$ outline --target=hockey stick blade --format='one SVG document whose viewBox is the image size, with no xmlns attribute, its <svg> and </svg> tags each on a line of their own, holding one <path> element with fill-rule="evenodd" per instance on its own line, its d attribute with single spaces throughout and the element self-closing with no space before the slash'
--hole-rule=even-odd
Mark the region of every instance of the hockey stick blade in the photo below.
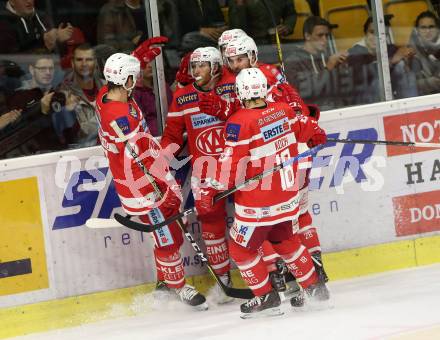
<svg viewBox="0 0 440 340">
<path fill-rule="evenodd" d="M 85 225 L 89 228 L 93 229 L 110 228 L 119 228 L 124 226 L 118 222 L 114 219 L 110 218 L 109 219 L 103 218 L 91 218 L 86 221 Z"/>
</svg>

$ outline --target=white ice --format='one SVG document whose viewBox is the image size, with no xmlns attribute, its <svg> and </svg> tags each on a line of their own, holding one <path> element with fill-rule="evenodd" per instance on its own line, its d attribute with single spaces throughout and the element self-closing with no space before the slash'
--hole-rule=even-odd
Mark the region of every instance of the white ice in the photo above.
<svg viewBox="0 0 440 340">
<path fill-rule="evenodd" d="M 145 296 L 134 304 L 133 308 L 137 311 L 136 316 L 119 318 L 72 328 L 20 337 L 14 339 L 39 340 L 57 339 L 66 340 L 111 339 L 186 340 L 213 339 L 244 340 L 294 340 L 315 339 L 319 340 L 342 339 L 436 339 L 440 339 L 440 264 L 385 273 L 361 278 L 339 281 L 329 283 L 333 308 L 317 311 L 293 311 L 288 302 L 282 304 L 284 316 L 243 320 L 239 316 L 239 301 L 223 306 L 210 305 L 210 309 L 205 312 L 194 311 L 178 302 L 170 302 L 164 306 L 151 309 L 152 295 Z"/>
</svg>

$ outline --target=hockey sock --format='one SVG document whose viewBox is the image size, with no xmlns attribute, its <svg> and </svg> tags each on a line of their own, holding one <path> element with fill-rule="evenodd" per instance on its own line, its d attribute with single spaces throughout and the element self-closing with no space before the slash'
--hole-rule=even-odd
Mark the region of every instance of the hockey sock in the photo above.
<svg viewBox="0 0 440 340">
<path fill-rule="evenodd" d="M 307 212 L 299 216 L 298 220 L 299 224 L 299 229 L 298 233 L 301 239 L 301 243 L 308 249 L 309 253 L 321 252 L 321 247 L 317 231 L 315 227 L 311 225 L 312 219 L 308 211 Z"/>
<path fill-rule="evenodd" d="M 243 247 L 232 241 L 230 241 L 229 246 L 230 250 L 230 254 L 240 271 L 241 276 L 256 296 L 260 296 L 266 294 L 272 290 L 272 286 L 270 281 L 268 272 L 265 264 L 261 256 L 259 255 L 257 250 L 252 250 Z"/>
<path fill-rule="evenodd" d="M 230 269 L 230 263 L 229 256 L 228 245 L 224 237 L 217 239 L 204 239 L 206 247 L 206 251 L 208 256 L 208 260 L 211 266 L 214 270 L 217 275 L 223 275 L 227 273 Z"/>
<path fill-rule="evenodd" d="M 154 255 L 156 267 L 156 271 L 157 281 L 165 281 L 163 273 L 160 268 L 160 266 L 157 259 L 157 253 L 156 255 L 157 249 L 158 248 L 154 248 Z"/>
<path fill-rule="evenodd" d="M 156 259 L 159 269 L 162 273 L 165 282 L 169 288 L 180 288 L 185 285 L 185 281 L 184 270 L 181 256 L 179 251 L 170 252 L 156 247 L 155 254 L 156 252 Z"/>
<path fill-rule="evenodd" d="M 296 233 L 292 238 L 283 241 L 277 244 L 273 244 L 274 248 L 281 256 L 285 262 L 289 270 L 294 276 L 299 284 L 304 288 L 306 288 L 318 281 L 318 277 L 310 255 L 306 248 L 301 243 L 300 239 Z"/>
<path fill-rule="evenodd" d="M 264 241 L 260 249 L 259 250 L 260 255 L 262 256 L 263 260 L 267 267 L 268 272 L 272 272 L 276 270 L 277 270 L 276 263 L 277 260 L 280 259 L 280 255 L 276 253 L 272 245 L 269 241 Z"/>
</svg>

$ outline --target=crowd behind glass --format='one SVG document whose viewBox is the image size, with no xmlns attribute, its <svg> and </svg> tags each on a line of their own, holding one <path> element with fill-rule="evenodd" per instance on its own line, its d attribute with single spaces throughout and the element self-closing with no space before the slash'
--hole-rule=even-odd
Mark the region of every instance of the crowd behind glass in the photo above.
<svg viewBox="0 0 440 340">
<path fill-rule="evenodd" d="M 46 1 L 38 0 L 0 0 L 0 159 L 95 145 L 97 144 L 97 123 L 94 112 L 95 99 L 99 89 L 104 83 L 101 71 L 107 57 L 116 52 L 130 52 L 147 37 L 147 18 L 144 1 L 126 0 L 89 1 L 83 0 Z M 314 0 L 228 0 L 157 0 L 161 34 L 169 37 L 170 41 L 163 49 L 168 99 L 172 97 L 173 85 L 181 57 L 200 46 L 217 46 L 217 40 L 223 31 L 232 28 L 241 28 L 257 42 L 259 49 L 259 61 L 271 63 L 280 63 L 276 49 L 275 26 L 281 39 L 286 79 L 298 89 L 306 103 L 319 105 L 322 111 L 337 108 L 379 102 L 383 88 L 380 82 L 376 45 L 376 37 L 370 1 Z M 438 4 L 432 1 L 384 1 L 387 45 L 393 99 L 405 98 L 438 93 L 440 89 L 440 24 L 437 12 Z M 152 134 L 160 135 L 154 91 L 152 65 L 147 64 L 135 87 L 134 96 L 144 113 Z M 403 3 L 398 11 L 407 22 L 402 23 L 399 16 L 386 12 Z M 406 11 L 412 15 L 409 21 Z"/>
</svg>

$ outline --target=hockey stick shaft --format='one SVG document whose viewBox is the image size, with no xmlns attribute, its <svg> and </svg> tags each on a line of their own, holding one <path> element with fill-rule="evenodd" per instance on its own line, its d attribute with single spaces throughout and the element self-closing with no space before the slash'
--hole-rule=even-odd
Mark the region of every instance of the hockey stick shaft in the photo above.
<svg viewBox="0 0 440 340">
<path fill-rule="evenodd" d="M 273 14 L 273 12 L 269 5 L 267 4 L 266 0 L 262 0 L 262 1 L 268 12 L 271 18 L 275 31 L 275 36 L 277 47 L 277 52 L 280 65 L 283 77 L 284 75 L 285 77 L 285 71 L 283 58 L 281 46 L 278 29 L 277 27 L 277 23 Z"/>
<path fill-rule="evenodd" d="M 196 254 L 206 265 L 209 271 L 223 291 L 227 295 L 235 298 L 250 299 L 255 296 L 250 289 L 239 289 L 226 286 L 220 279 L 213 269 L 204 253 L 201 250 L 201 249 L 192 236 L 185 227 L 183 220 L 179 217 L 176 221 L 178 226 L 184 234 L 187 239 L 190 243 Z M 142 161 L 140 160 L 138 155 L 132 146 L 126 140 L 124 144 L 139 167 L 142 170 L 149 180 L 158 196 L 162 199 L 163 195 L 153 177 L 146 168 Z M 112 121 L 110 124 L 113 129 L 118 136 L 122 140 L 126 139 L 125 135 L 117 124 L 116 121 Z"/>
<path fill-rule="evenodd" d="M 256 175 L 248 179 L 242 183 L 237 185 L 230 189 L 224 191 L 218 194 L 214 198 L 214 203 L 245 187 L 252 183 L 256 182 L 298 161 L 303 158 L 305 158 L 314 154 L 325 146 L 321 144 L 310 149 L 296 156 L 289 159 L 270 169 L 268 169 L 259 174 Z"/>
<path fill-rule="evenodd" d="M 222 192 L 218 194 L 214 197 L 214 202 L 216 202 L 247 186 L 248 185 L 282 169 L 283 168 L 296 162 L 303 158 L 310 156 L 318 152 L 325 145 L 319 145 L 292 158 L 278 165 L 259 174 L 228 190 Z M 177 220 L 191 214 L 196 212 L 195 207 L 191 207 L 165 220 L 154 225 L 140 225 L 135 222 L 132 222 L 130 228 L 141 231 L 151 232 Z M 126 221 L 124 217 L 115 213 L 115 217 L 117 221 L 122 224 L 126 225 L 131 221 Z"/>
<path fill-rule="evenodd" d="M 345 143 L 350 144 L 370 144 L 381 145 L 400 146 L 415 147 L 438 148 L 440 147 L 440 143 L 432 143 L 414 142 L 392 141 L 377 140 L 355 139 L 345 139 L 327 138 L 327 142 Z"/>
</svg>

